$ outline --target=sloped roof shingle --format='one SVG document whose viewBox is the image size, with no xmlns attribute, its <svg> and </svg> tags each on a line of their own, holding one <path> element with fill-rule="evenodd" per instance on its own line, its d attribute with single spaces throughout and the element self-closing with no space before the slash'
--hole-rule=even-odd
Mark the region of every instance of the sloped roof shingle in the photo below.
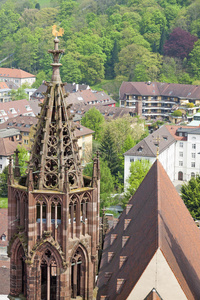
<svg viewBox="0 0 200 300">
<path fill-rule="evenodd" d="M 193 300 L 200 299 L 200 267 L 199 263 L 200 255 L 200 233 L 184 203 L 177 192 L 160 162 L 156 160 L 140 186 L 123 212 L 117 225 L 106 235 L 98 280 L 98 295 L 97 299 L 100 299 L 100 295 L 104 295 L 108 296 L 110 300 L 124 300 L 128 297 L 154 255 L 158 248 L 161 250 L 167 262 L 175 276 L 180 286 L 188 299 Z M 125 282 L 119 294 L 116 291 L 117 278 L 123 278 Z M 119 269 L 119 256 L 127 256 L 123 268 Z M 132 220 L 124 231 L 124 224 L 126 218 Z M 122 236 L 130 237 L 122 248 Z M 112 244 L 110 243 L 112 234 L 117 234 L 117 236 Z M 108 253 L 114 253 L 113 257 L 108 264 Z M 105 274 L 111 273 L 110 280 L 106 282 Z"/>
</svg>

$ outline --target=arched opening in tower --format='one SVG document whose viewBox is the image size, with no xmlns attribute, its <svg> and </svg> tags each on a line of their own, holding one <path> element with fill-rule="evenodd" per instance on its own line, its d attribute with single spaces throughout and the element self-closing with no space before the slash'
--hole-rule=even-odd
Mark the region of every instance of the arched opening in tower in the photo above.
<svg viewBox="0 0 200 300">
<path fill-rule="evenodd" d="M 41 300 L 55 300 L 59 299 L 59 297 L 57 291 L 57 285 L 58 281 L 57 272 L 57 266 L 56 262 L 54 258 L 49 250 L 47 250 L 44 255 L 42 260 L 40 270 L 41 268 Z"/>
<path fill-rule="evenodd" d="M 86 266 L 85 257 L 83 252 L 81 248 L 77 248 L 76 252 L 71 262 L 71 298 L 75 298 L 78 296 L 85 297 L 86 281 L 86 273 L 85 275 L 86 270 Z"/>
</svg>

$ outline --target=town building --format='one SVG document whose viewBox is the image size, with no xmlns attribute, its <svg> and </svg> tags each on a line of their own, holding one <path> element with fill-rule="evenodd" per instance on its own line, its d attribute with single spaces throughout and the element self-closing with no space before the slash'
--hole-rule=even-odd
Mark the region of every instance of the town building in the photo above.
<svg viewBox="0 0 200 300">
<path fill-rule="evenodd" d="M 155 118 L 161 117 L 165 119 L 169 119 L 170 114 L 180 106 L 187 105 L 187 103 L 192 103 L 196 106 L 193 108 L 186 108 L 190 116 L 191 112 L 196 113 L 199 108 L 200 102 L 200 86 L 196 85 L 177 84 L 171 83 L 165 83 L 153 82 L 147 81 L 149 82 L 123 82 L 120 88 L 119 92 L 120 106 L 123 107 L 134 108 L 136 114 L 145 116 L 148 121 Z"/>
<path fill-rule="evenodd" d="M 28 116 L 35 116 L 35 115 L 32 109 L 29 104 L 29 103 L 30 102 L 25 99 L 21 100 L 19 100 L 7 102 L 5 103 L 1 103 L 0 110 L 0 124 L 3 123 L 9 119 L 15 117 L 19 115 Z"/>
<path fill-rule="evenodd" d="M 0 82 L 0 103 L 2 103 L 11 101 L 11 96 L 10 94 L 11 90 L 5 82 Z"/>
<path fill-rule="evenodd" d="M 77 136 L 77 141 L 79 148 L 79 155 L 81 162 L 82 165 L 84 166 L 91 160 L 92 156 L 92 144 L 94 131 L 79 124 L 76 126 L 75 133 L 76 138 Z"/>
<path fill-rule="evenodd" d="M 90 89 L 89 85 L 84 84 L 70 83 L 65 83 L 64 88 L 66 93 L 72 93 L 84 90 L 86 90 Z M 31 96 L 31 100 L 40 100 L 44 99 L 44 94 L 47 90 L 47 87 L 44 81 L 34 92 Z"/>
<path fill-rule="evenodd" d="M 0 137 L 0 173 L 2 173 L 2 172 L 7 165 L 8 165 L 9 161 L 8 158 L 9 160 L 10 155 L 13 155 L 15 150 L 16 150 L 18 144 L 19 143 L 15 141 L 11 141 L 7 138 L 4 138 Z"/>
<path fill-rule="evenodd" d="M 5 122 L 0 125 L 0 137 L 9 137 L 10 140 L 17 141 L 24 147 L 28 150 L 30 150 L 34 139 L 34 126 L 37 124 L 38 120 L 36 117 L 19 115 L 19 116 L 9 119 Z M 75 136 L 78 140 L 79 152 L 80 159 L 83 165 L 85 165 L 87 161 L 91 158 L 92 149 L 93 131 L 79 124 L 78 124 L 75 130 Z M 1 156 L 1 151 L 0 154 Z"/>
<path fill-rule="evenodd" d="M 129 150 L 124 154 L 124 179 L 125 189 L 127 186 L 127 181 L 130 174 L 130 168 L 131 162 L 136 160 L 147 159 L 152 163 L 156 160 L 157 154 L 158 149 L 159 151 L 159 158 L 160 162 L 163 166 L 167 173 L 171 181 L 180 180 L 188 181 L 193 177 L 200 173 L 200 165 L 199 161 L 200 157 L 200 127 L 185 126 L 169 125 L 164 125 L 141 141 L 135 146 Z"/>
<path fill-rule="evenodd" d="M 13 174 L 12 159 L 10 159 L 8 185 L 8 230 L 9 246 L 8 251 L 10 258 L 10 298 L 23 297 L 29 300 L 67 300 L 72 298 L 92 300 L 98 261 L 99 233 L 100 185 L 100 174 L 98 153 L 94 160 L 92 180 L 85 179 L 82 173 L 81 164 L 78 153 L 77 139 L 74 134 L 75 129 L 70 112 L 70 106 L 63 99 L 67 97 L 60 78 L 59 67 L 59 56 L 64 51 L 58 49 L 59 40 L 56 36 L 54 43 L 54 50 L 48 50 L 53 56 L 53 73 L 51 82 L 47 83 L 47 91 L 38 121 L 28 169 L 27 178 L 21 177 L 16 177 L 17 164 L 15 162 L 15 179 Z"/>
<path fill-rule="evenodd" d="M 200 299 L 200 266 L 198 263 L 200 255 L 200 237 L 199 230 L 186 207 L 183 201 L 180 197 L 159 160 L 156 160 L 147 175 L 134 195 L 130 200 L 119 219 L 118 223 L 107 234 L 104 241 L 104 246 L 98 279 L 98 291 L 97 300 L 109 299 L 110 300 L 150 300 L 154 299 L 159 300 L 163 299 L 168 300 L 193 300 Z"/>
<path fill-rule="evenodd" d="M 21 84 L 27 83 L 30 85 L 31 85 L 35 82 L 36 78 L 35 75 L 29 73 L 20 69 L 8 68 L 0 68 L 0 81 L 8 82 L 11 81 L 18 85 L 20 87 L 23 85 Z"/>
<path fill-rule="evenodd" d="M 10 118 L 6 121 L 4 123 L 0 124 L 0 133 L 2 129 L 3 131 L 4 129 L 5 134 L 8 133 L 14 128 L 18 133 L 19 136 L 17 138 L 21 145 L 30 150 L 31 144 L 32 144 L 31 139 L 33 139 L 33 126 L 35 126 L 36 125 L 38 120 L 36 117 L 30 116 L 19 115 L 13 118 Z"/>
</svg>

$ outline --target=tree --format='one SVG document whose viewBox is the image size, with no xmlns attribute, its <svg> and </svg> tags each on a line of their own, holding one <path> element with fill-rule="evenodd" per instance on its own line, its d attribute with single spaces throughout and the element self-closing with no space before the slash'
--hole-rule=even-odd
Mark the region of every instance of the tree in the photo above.
<svg viewBox="0 0 200 300">
<path fill-rule="evenodd" d="M 107 127 L 102 136 L 100 148 L 101 155 L 103 160 L 106 161 L 110 170 L 112 175 L 116 176 L 119 169 L 119 161 L 117 153 L 113 132 L 111 127 Z"/>
<path fill-rule="evenodd" d="M 197 37 L 192 35 L 188 32 L 179 28 L 175 28 L 171 34 L 170 33 L 169 39 L 165 42 L 164 47 L 164 54 L 168 56 L 175 57 L 177 57 L 183 59 L 186 57 L 188 57 L 189 53 L 192 51 L 194 44 L 198 39 Z"/>
<path fill-rule="evenodd" d="M 11 95 L 12 101 L 26 99 L 28 100 L 28 95 L 25 91 L 23 87 L 21 87 L 16 90 L 12 89 L 10 93 Z"/>
<path fill-rule="evenodd" d="M 128 187 L 126 191 L 125 198 L 124 196 L 123 203 L 124 205 L 128 203 L 130 197 L 133 196 L 138 188 L 151 167 L 151 163 L 147 160 L 136 160 L 136 161 L 131 163 L 130 171 L 130 175 L 127 182 L 128 183 Z"/>
<path fill-rule="evenodd" d="M 89 109 L 85 114 L 81 120 L 81 124 L 86 127 L 90 128 L 90 129 L 95 131 L 94 136 L 95 139 L 98 139 L 99 135 L 100 129 L 101 124 L 103 124 L 105 120 L 104 119 L 103 115 L 94 107 L 94 108 Z"/>
<path fill-rule="evenodd" d="M 114 179 L 108 166 L 107 162 L 103 161 L 102 157 L 101 159 L 100 157 L 100 172 L 101 176 L 100 185 L 100 205 L 101 209 L 105 207 L 108 207 L 114 204 L 114 200 L 111 196 L 111 195 L 114 191 Z M 86 175 L 92 177 L 93 167 L 93 166 L 92 162 L 86 165 L 83 171 L 84 175 Z"/>
<path fill-rule="evenodd" d="M 172 116 L 181 117 L 182 115 L 182 114 L 181 110 L 175 110 L 172 114 Z"/>
<path fill-rule="evenodd" d="M 190 213 L 191 213 L 192 217 L 196 219 L 200 219 L 200 176 L 198 175 L 197 174 L 196 178 L 192 178 L 188 181 L 190 182 L 184 183 L 181 187 L 181 196 Z"/>
<path fill-rule="evenodd" d="M 18 154 L 18 158 L 20 170 L 21 177 L 22 176 L 26 174 L 26 172 L 29 159 L 29 154 L 27 150 L 22 146 L 18 145 L 17 148 L 19 152 Z M 15 161 L 15 158 L 16 154 L 15 154 L 14 159 Z"/>
<path fill-rule="evenodd" d="M 7 197 L 8 193 L 8 187 L 7 183 L 8 177 L 8 167 L 9 166 L 5 167 L 3 171 L 0 175 L 0 196 L 5 197 Z"/>
</svg>

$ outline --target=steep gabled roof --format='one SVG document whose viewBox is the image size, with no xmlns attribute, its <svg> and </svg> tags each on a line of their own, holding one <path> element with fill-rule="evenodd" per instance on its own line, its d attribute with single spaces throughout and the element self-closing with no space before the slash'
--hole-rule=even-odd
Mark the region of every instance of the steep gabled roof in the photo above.
<svg viewBox="0 0 200 300">
<path fill-rule="evenodd" d="M 160 249 L 179 284 L 188 299 L 200 299 L 200 267 L 199 263 L 200 255 L 200 233 L 184 203 L 177 192 L 160 162 L 156 160 L 140 186 L 122 214 L 117 225 L 106 235 L 99 276 L 98 283 L 99 290 L 97 300 L 102 295 L 109 296 L 109 300 L 115 299 L 118 300 L 126 300 L 147 267 L 156 251 Z"/>
<path fill-rule="evenodd" d="M 5 139 L 0 137 L 0 155 L 3 156 L 8 156 L 14 154 L 15 149 L 16 150 L 18 143 L 18 142 L 11 141 L 5 138 Z"/>
<path fill-rule="evenodd" d="M 4 68 L 0 68 L 0 77 L 15 78 L 21 78 L 19 79 L 25 78 L 29 78 L 34 77 L 36 76 L 25 71 L 20 69 Z"/>
<path fill-rule="evenodd" d="M 123 154 L 126 156 L 135 156 L 152 157 L 156 157 L 157 150 L 158 144 L 157 139 L 159 139 L 159 153 L 161 153 L 168 147 L 175 142 L 175 139 L 173 135 L 167 130 L 166 126 L 163 126 L 151 134 L 149 135 L 132 148 L 128 150 L 128 151 Z"/>
</svg>

